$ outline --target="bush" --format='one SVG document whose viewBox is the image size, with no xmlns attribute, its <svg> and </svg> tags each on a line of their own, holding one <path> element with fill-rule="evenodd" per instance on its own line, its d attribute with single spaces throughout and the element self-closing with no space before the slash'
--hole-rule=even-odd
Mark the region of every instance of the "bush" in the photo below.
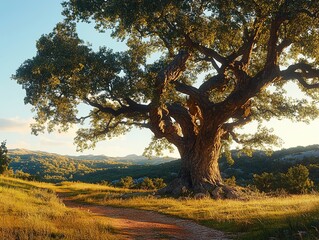
<svg viewBox="0 0 319 240">
<path fill-rule="evenodd" d="M 130 176 L 126 176 L 128 177 L 121 178 L 119 182 L 117 183 L 116 184 L 117 187 L 128 188 L 133 188 L 134 186 L 134 181 L 132 177 Z"/>
<path fill-rule="evenodd" d="M 263 192 L 277 192 L 283 190 L 289 193 L 296 194 L 305 193 L 312 189 L 314 184 L 309 177 L 309 170 L 305 166 L 301 165 L 297 165 L 288 169 L 287 173 L 276 173 L 278 174 L 264 172 L 260 175 L 256 174 L 253 175 L 254 179 L 253 180 L 255 185 L 257 189 Z"/>
<path fill-rule="evenodd" d="M 156 178 L 152 180 L 154 181 L 153 182 L 156 189 L 160 189 L 165 187 L 167 186 L 163 179 L 161 178 Z"/>
<path fill-rule="evenodd" d="M 113 184 L 117 187 L 126 188 L 132 188 L 148 190 L 153 190 L 163 188 L 166 186 L 163 179 L 161 178 L 155 178 L 153 179 L 148 177 L 136 179 L 134 179 L 130 176 L 126 176 L 128 177 L 122 178 L 117 182 Z M 103 184 L 102 181 L 101 184 Z"/>
<path fill-rule="evenodd" d="M 275 185 L 274 187 L 275 181 L 275 177 L 273 173 L 269 173 L 265 172 L 260 175 L 256 174 L 253 175 L 254 186 L 255 185 L 257 189 L 263 192 L 269 192 L 275 190 Z"/>
<path fill-rule="evenodd" d="M 305 193 L 312 189 L 313 185 L 314 186 L 313 182 L 309 178 L 309 171 L 305 166 L 301 165 L 297 165 L 288 169 L 287 173 L 285 174 L 284 179 L 285 189 L 290 193 Z"/>
<path fill-rule="evenodd" d="M 151 178 L 147 177 L 142 181 L 142 182 L 138 184 L 137 188 L 141 189 L 150 190 L 156 189 L 156 188 Z"/>
</svg>

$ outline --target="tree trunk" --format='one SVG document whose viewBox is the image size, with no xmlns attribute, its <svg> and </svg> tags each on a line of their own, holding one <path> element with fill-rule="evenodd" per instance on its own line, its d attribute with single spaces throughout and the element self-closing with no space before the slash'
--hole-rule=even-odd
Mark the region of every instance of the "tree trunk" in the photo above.
<svg viewBox="0 0 319 240">
<path fill-rule="evenodd" d="M 214 136 L 209 138 L 201 136 L 199 136 L 190 144 L 186 145 L 179 149 L 181 156 L 181 168 L 178 179 L 176 179 L 165 188 L 159 191 L 162 194 L 171 194 L 175 196 L 204 194 L 206 196 L 210 196 L 214 198 L 237 198 L 237 195 L 234 190 L 226 186 L 223 181 L 220 172 L 218 161 L 220 156 L 221 146 L 221 131 L 218 131 Z"/>
</svg>

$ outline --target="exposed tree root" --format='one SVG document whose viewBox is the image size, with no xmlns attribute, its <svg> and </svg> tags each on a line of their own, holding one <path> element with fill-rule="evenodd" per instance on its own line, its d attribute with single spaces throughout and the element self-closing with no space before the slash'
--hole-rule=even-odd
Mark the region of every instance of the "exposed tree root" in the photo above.
<svg viewBox="0 0 319 240">
<path fill-rule="evenodd" d="M 243 199 L 245 193 L 244 193 L 240 187 L 229 186 L 222 184 L 215 185 L 208 183 L 204 183 L 193 186 L 189 182 L 184 180 L 180 178 L 177 178 L 164 188 L 157 191 L 157 193 L 161 195 L 168 195 L 176 197 L 192 197 L 198 199 L 202 198 L 225 199 Z"/>
</svg>

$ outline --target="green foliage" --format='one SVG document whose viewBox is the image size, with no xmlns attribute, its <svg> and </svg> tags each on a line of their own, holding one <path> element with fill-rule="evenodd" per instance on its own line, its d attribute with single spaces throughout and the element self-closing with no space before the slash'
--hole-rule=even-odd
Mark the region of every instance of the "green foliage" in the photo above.
<svg viewBox="0 0 319 240">
<path fill-rule="evenodd" d="M 143 153 L 143 156 L 147 157 L 151 160 L 152 156 L 163 156 L 163 152 L 166 148 L 171 154 L 174 150 L 174 149 L 170 143 L 165 138 L 157 139 L 154 137 L 153 137 L 148 147 L 146 147 Z"/>
<path fill-rule="evenodd" d="M 127 176 L 132 176 L 133 180 L 146 177 L 152 178 L 155 185 L 155 178 L 163 179 L 167 184 L 178 176 L 180 165 L 180 160 L 171 161 L 163 159 L 157 159 L 137 161 L 138 165 L 133 161 L 126 161 L 117 160 L 103 156 L 96 156 L 88 160 L 86 156 L 77 159 L 69 157 L 39 152 L 13 151 L 8 154 L 12 160 L 9 166 L 14 172 L 21 171 L 35 177 L 38 180 L 48 182 L 75 181 L 98 183 L 104 180 L 110 182 L 120 179 Z M 307 155 L 307 153 L 317 153 L 319 145 L 292 148 L 276 151 L 270 156 L 260 152 L 255 152 L 251 158 L 243 154 L 238 156 L 237 152 L 231 151 L 235 161 L 233 165 L 229 165 L 225 157 L 221 157 L 220 168 L 226 183 L 234 177 L 237 185 L 244 186 L 253 184 L 253 175 L 256 174 L 260 176 L 265 172 L 274 175 L 278 173 L 286 173 L 288 169 L 299 164 L 306 166 L 309 170 L 309 178 L 314 181 L 316 187 L 319 183 L 319 160 L 318 156 Z M 294 160 L 293 157 L 299 157 Z M 165 163 L 162 161 L 170 161 Z"/>
<path fill-rule="evenodd" d="M 154 150 L 159 153 L 162 147 L 156 140 L 165 138 L 184 152 L 189 141 L 194 141 L 200 129 L 202 136 L 210 136 L 218 125 L 225 133 L 222 139 L 227 139 L 227 144 L 236 141 L 246 154 L 251 155 L 253 150 L 258 148 L 269 152 L 272 146 L 280 144 L 280 140 L 268 129 L 261 126 L 265 120 L 286 118 L 298 121 L 309 121 L 319 116 L 317 103 L 319 99 L 318 88 L 319 73 L 317 68 L 319 63 L 318 1 L 287 1 L 249 0 L 245 1 L 231 0 L 204 1 L 166 0 L 153 1 L 149 0 L 132 0 L 114 1 L 90 0 L 84 1 L 70 0 L 63 3 L 65 20 L 57 25 L 51 33 L 43 35 L 37 42 L 37 53 L 35 57 L 24 62 L 13 77 L 26 91 L 25 103 L 34 106 L 36 124 L 32 127 L 35 134 L 45 130 L 52 131 L 57 128 L 61 131 L 66 131 L 74 124 L 80 124 L 75 141 L 79 150 L 94 147 L 97 142 L 126 133 L 133 127 L 148 128 L 154 133 L 155 139 L 145 153 Z M 94 22 L 98 31 L 112 30 L 111 36 L 126 43 L 127 51 L 114 52 L 105 46 L 94 52 L 76 33 L 76 25 L 77 21 Z M 288 81 L 298 86 L 304 95 L 300 98 L 291 98 L 285 88 Z M 260 125 L 255 134 L 241 134 L 237 129 L 252 121 Z M 201 121 L 187 103 L 187 99 L 194 99 L 197 107 L 202 111 L 205 121 Z M 90 107 L 90 113 L 83 116 L 77 108 L 81 103 Z M 182 61 L 177 61 L 181 53 L 185 53 Z M 216 123 L 198 127 L 204 122 Z"/>
<path fill-rule="evenodd" d="M 286 188 L 290 193 L 303 193 L 307 192 L 314 186 L 313 182 L 309 178 L 309 170 L 304 166 L 299 164 L 299 165 L 289 168 L 287 173 L 284 176 L 284 180 Z"/>
<path fill-rule="evenodd" d="M 237 177 L 233 176 L 232 177 L 224 179 L 225 184 L 229 186 L 236 186 L 237 185 L 236 182 L 236 178 Z"/>
<path fill-rule="evenodd" d="M 140 189 L 151 190 L 155 189 L 156 188 L 151 178 L 147 177 L 145 178 L 144 178 L 142 182 L 137 185 L 136 188 Z"/>
<path fill-rule="evenodd" d="M 303 165 L 299 164 L 288 169 L 287 173 L 283 174 L 284 173 L 279 173 L 275 174 L 271 173 L 267 173 L 265 172 L 260 175 L 256 174 L 254 176 L 254 183 L 257 188 L 261 191 L 265 192 L 269 192 L 278 190 L 283 189 L 289 193 L 296 194 L 305 193 L 312 189 L 314 185 L 313 182 L 309 178 L 309 172 L 307 168 Z"/>
<path fill-rule="evenodd" d="M 147 177 L 145 177 L 141 183 L 136 184 L 135 188 L 139 189 L 152 190 L 164 188 L 166 185 L 163 179 L 161 178 L 154 178 L 154 179 Z"/>
<path fill-rule="evenodd" d="M 118 158 L 114 158 L 103 156 L 94 156 L 70 157 L 47 153 L 17 150 L 9 152 L 9 155 L 12 160 L 9 166 L 14 172 L 21 171 L 30 175 L 38 180 L 48 182 L 76 181 L 100 183 L 102 181 L 106 181 L 110 182 L 127 176 L 131 176 L 135 179 L 147 176 L 148 177 L 156 178 L 161 177 L 167 182 L 171 181 L 176 175 L 180 163 L 175 161 L 171 162 L 172 158 L 154 158 L 150 160 L 136 156 L 137 159 Z M 163 164 L 163 162 L 168 162 L 167 164 Z"/>
<path fill-rule="evenodd" d="M 122 178 L 117 182 L 114 185 L 117 187 L 125 188 L 130 189 L 134 189 L 153 190 L 162 188 L 166 186 L 163 179 L 161 178 L 155 178 L 153 179 L 149 177 L 145 177 L 141 179 L 134 179 L 130 176 L 125 176 L 127 177 Z"/>
<path fill-rule="evenodd" d="M 276 177 L 273 173 L 269 173 L 265 172 L 260 175 L 256 174 L 253 175 L 254 185 L 261 191 L 265 192 L 269 192 L 274 190 L 277 188 L 276 184 Z"/>
<path fill-rule="evenodd" d="M 8 151 L 6 145 L 6 141 L 3 141 L 0 146 L 0 174 L 1 174 L 5 173 L 8 169 L 9 164 L 11 160 L 8 155 Z"/>
<path fill-rule="evenodd" d="M 132 177 L 130 176 L 126 176 L 126 177 L 119 179 L 121 180 L 117 183 L 116 184 L 117 187 L 128 188 L 132 188 L 134 185 L 134 181 Z"/>
<path fill-rule="evenodd" d="M 31 174 L 23 172 L 22 170 L 16 170 L 12 176 L 13 177 L 21 179 L 30 181 L 37 180 L 37 177 L 36 176 L 32 176 Z"/>
<path fill-rule="evenodd" d="M 160 189 L 166 187 L 166 182 L 165 184 L 164 179 L 160 178 L 156 178 L 152 179 L 152 180 L 155 187 L 155 189 Z"/>
</svg>

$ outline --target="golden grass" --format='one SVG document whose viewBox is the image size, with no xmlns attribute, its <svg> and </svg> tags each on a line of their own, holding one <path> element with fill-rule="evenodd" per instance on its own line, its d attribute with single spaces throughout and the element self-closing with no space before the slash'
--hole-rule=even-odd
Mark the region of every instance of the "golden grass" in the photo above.
<svg viewBox="0 0 319 240">
<path fill-rule="evenodd" d="M 114 229 L 110 226 L 109 222 L 100 218 L 93 217 L 93 215 L 73 209 L 69 209 L 65 207 L 51 190 L 44 188 L 54 188 L 50 184 L 30 182 L 4 177 L 0 177 L 0 239 L 12 240 L 16 239 L 25 240 L 68 239 L 68 240 L 109 239 L 117 239 L 113 233 Z"/>
<path fill-rule="evenodd" d="M 296 239 L 293 234 L 306 230 L 308 235 L 301 239 L 318 239 L 319 234 L 319 209 L 319 195 L 315 194 L 309 195 L 296 195 L 284 197 L 267 197 L 243 201 L 235 200 L 218 200 L 206 199 L 196 200 L 190 199 L 182 200 L 170 198 L 156 198 L 151 191 L 145 191 L 117 188 L 93 184 L 65 182 L 55 185 L 44 183 L 28 182 L 20 180 L 0 177 L 0 239 L 75 239 L 111 239 L 117 235 L 111 234 L 112 230 L 105 218 L 101 218 L 66 208 L 52 192 L 54 191 L 66 194 L 74 200 L 94 204 L 107 205 L 119 207 L 127 207 L 150 210 L 183 218 L 191 219 L 211 227 L 239 234 L 239 239 L 267 239 L 274 236 L 278 239 Z"/>
<path fill-rule="evenodd" d="M 69 183 L 67 188 L 73 192 L 73 199 L 93 204 L 108 205 L 119 207 L 127 207 L 150 210 L 183 218 L 191 219 L 202 223 L 206 225 L 228 231 L 237 232 L 258 232 L 262 231 L 271 233 L 270 229 L 277 230 L 283 228 L 297 228 L 290 231 L 298 231 L 299 227 L 304 228 L 310 227 L 319 228 L 319 194 L 303 195 L 295 195 L 283 197 L 266 197 L 244 201 L 234 200 L 216 200 L 208 199 L 196 200 L 192 199 L 186 200 L 181 200 L 170 198 L 157 198 L 145 192 L 141 193 L 149 196 L 137 196 L 137 192 L 128 193 L 132 190 L 125 190 L 116 188 L 92 185 L 85 185 L 86 192 L 81 192 L 81 184 L 73 183 Z M 78 190 L 79 194 L 74 194 L 74 188 Z M 315 235 L 319 238 L 319 232 Z"/>
</svg>

